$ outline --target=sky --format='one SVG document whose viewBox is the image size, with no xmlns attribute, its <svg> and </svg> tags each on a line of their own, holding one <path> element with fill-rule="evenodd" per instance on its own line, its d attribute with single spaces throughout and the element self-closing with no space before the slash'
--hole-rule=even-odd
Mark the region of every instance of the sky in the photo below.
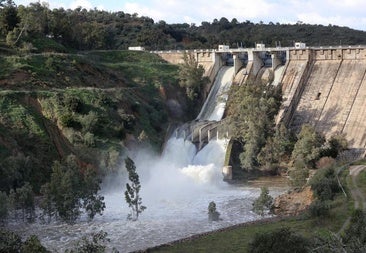
<svg viewBox="0 0 366 253">
<path fill-rule="evenodd" d="M 40 0 L 47 3 L 51 9 L 62 7 L 66 9 L 74 9 L 80 6 L 87 9 L 97 9 L 115 12 L 120 11 L 131 14 L 136 13 L 140 16 L 147 16 L 157 22 L 162 20 L 169 24 L 176 23 L 184 23 L 200 25 L 202 21 L 212 22 L 215 18 L 219 20 L 221 17 L 225 17 L 230 21 L 235 17 L 240 23 L 248 20 L 255 23 L 262 21 L 266 24 L 270 22 L 284 24 L 293 24 L 299 21 L 308 24 L 314 24 L 346 26 L 354 29 L 366 31 L 366 0 L 222 0 L 218 1 L 214 0 L 138 0 L 134 1 L 130 0 Z M 36 0 L 13 0 L 18 5 L 27 5 Z"/>
</svg>

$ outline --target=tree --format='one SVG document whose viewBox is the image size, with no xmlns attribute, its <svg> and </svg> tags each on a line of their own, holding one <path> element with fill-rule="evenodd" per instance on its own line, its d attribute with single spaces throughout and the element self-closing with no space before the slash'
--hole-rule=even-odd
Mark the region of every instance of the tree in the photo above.
<svg viewBox="0 0 366 253">
<path fill-rule="evenodd" d="M 43 199 L 41 203 L 41 207 L 43 210 L 43 214 L 48 216 L 50 218 L 55 217 L 59 217 L 63 220 L 69 223 L 74 223 L 81 213 L 81 209 L 85 210 L 89 218 L 93 219 L 96 214 L 102 214 L 105 207 L 104 198 L 98 194 L 100 187 L 100 180 L 94 168 L 90 166 L 84 168 L 80 168 L 74 155 L 69 155 L 64 162 L 55 161 L 52 167 L 53 172 L 52 173 L 50 182 L 46 184 L 42 187 Z"/>
<path fill-rule="evenodd" d="M 32 235 L 22 244 L 21 248 L 21 252 L 24 253 L 36 253 L 34 252 L 41 253 L 50 253 L 50 251 L 49 251 L 42 245 L 37 236 L 33 235 Z"/>
<path fill-rule="evenodd" d="M 4 221 L 7 218 L 8 214 L 8 198 L 6 193 L 0 191 L 0 223 Z"/>
<path fill-rule="evenodd" d="M 81 194 L 82 201 L 82 205 L 87 213 L 90 220 L 94 218 L 96 214 L 102 215 L 102 213 L 105 208 L 104 197 L 97 194 L 100 189 L 101 180 L 99 178 L 95 169 L 91 166 L 87 166 L 84 172 L 83 179 L 82 196 Z"/>
<path fill-rule="evenodd" d="M 128 172 L 128 177 L 130 181 L 130 183 L 126 183 L 125 199 L 127 203 L 131 209 L 131 213 L 126 217 L 130 220 L 137 220 L 139 216 L 140 213 L 146 209 L 146 207 L 142 205 L 142 199 L 139 194 L 141 187 L 141 185 L 139 179 L 139 175 L 137 174 L 135 165 L 132 159 L 128 157 L 125 160 L 125 165 Z"/>
<path fill-rule="evenodd" d="M 289 171 L 290 181 L 291 186 L 295 188 L 302 188 L 306 183 L 309 176 L 309 171 L 307 168 L 303 167 L 302 168 L 298 168 L 292 169 Z M 301 163 L 301 162 L 302 161 L 298 162 Z"/>
<path fill-rule="evenodd" d="M 326 147 L 322 152 L 322 156 L 329 156 L 333 158 L 336 158 L 341 152 L 346 150 L 348 147 L 348 143 L 346 138 L 344 134 L 334 134 L 336 135 L 332 135 L 328 141 L 327 139 Z"/>
<path fill-rule="evenodd" d="M 318 170 L 316 174 L 312 177 L 310 181 L 310 185 L 315 194 L 318 198 L 318 199 L 322 201 L 331 200 L 335 197 L 335 195 L 341 191 L 341 189 L 338 184 L 338 181 L 336 175 L 335 169 L 331 167 L 323 169 L 319 170 Z"/>
<path fill-rule="evenodd" d="M 99 231 L 98 233 L 93 233 L 89 238 L 85 236 L 81 237 L 83 238 L 77 242 L 74 249 L 68 250 L 66 250 L 66 253 L 102 253 L 106 252 L 106 248 L 105 244 L 110 242 L 110 241 L 107 237 L 107 233 L 103 231 Z M 115 252 L 117 251 L 112 251 Z"/>
<path fill-rule="evenodd" d="M 16 189 L 17 201 L 19 207 L 22 211 L 22 217 L 24 221 L 25 217 L 28 220 L 33 220 L 35 216 L 35 206 L 34 195 L 33 190 L 31 185 L 27 182 L 23 187 L 19 188 Z"/>
<path fill-rule="evenodd" d="M 217 211 L 216 207 L 216 203 L 213 201 L 212 200 L 209 204 L 208 209 L 208 220 L 211 221 L 218 221 L 220 220 L 219 215 L 220 217 L 220 213 Z"/>
<path fill-rule="evenodd" d="M 269 191 L 267 187 L 261 187 L 261 193 L 259 197 L 253 202 L 253 208 L 252 210 L 256 213 L 262 216 L 265 214 L 265 211 L 269 211 L 272 206 L 273 201 L 273 197 L 269 195 Z"/>
<path fill-rule="evenodd" d="M 261 165 L 266 169 L 272 169 L 277 167 L 281 162 L 288 161 L 292 151 L 294 143 L 291 133 L 287 129 L 282 123 L 276 127 L 274 135 L 267 138 L 265 146 L 263 147 L 258 155 L 258 160 Z"/>
<path fill-rule="evenodd" d="M 232 87 L 228 106 L 228 116 L 226 121 L 230 129 L 232 136 L 242 144 L 244 152 L 240 156 L 241 167 L 249 171 L 254 169 L 258 164 L 258 154 L 264 146 L 268 137 L 273 132 L 274 126 L 274 116 L 276 115 L 280 105 L 281 99 L 281 92 L 279 88 L 252 80 L 247 81 L 244 85 Z"/>
<path fill-rule="evenodd" d="M 202 65 L 199 65 L 193 54 L 184 53 L 183 58 L 184 63 L 180 64 L 179 73 L 180 86 L 185 88 L 187 96 L 192 103 L 193 109 L 197 105 L 200 99 L 200 92 L 203 86 L 204 85 L 209 82 L 208 78 L 203 76 L 205 71 Z"/>
<path fill-rule="evenodd" d="M 1 6 L 4 8 L 0 9 L 0 31 L 5 35 L 9 32 L 13 30 L 17 25 L 19 23 L 18 12 L 17 8 L 15 4 L 12 0 L 8 0 L 6 1 L 1 1 Z M 7 2 L 4 5 L 3 2 Z"/>
<path fill-rule="evenodd" d="M 35 215 L 35 203 L 33 190 L 31 185 L 27 182 L 26 182 L 24 186 L 15 189 L 15 190 L 11 189 L 9 193 L 8 202 L 8 206 L 14 215 L 15 219 L 19 218 L 18 217 L 18 212 L 20 209 L 22 220 L 25 221 L 26 220 L 31 221 L 34 219 Z"/>
<path fill-rule="evenodd" d="M 308 167 L 314 167 L 316 160 L 320 157 L 325 140 L 324 136 L 323 136 L 315 131 L 314 127 L 307 124 L 302 126 L 300 133 L 297 135 L 298 140 L 295 144 L 292 154 L 292 158 L 296 161 L 297 160 L 303 160 Z"/>
</svg>

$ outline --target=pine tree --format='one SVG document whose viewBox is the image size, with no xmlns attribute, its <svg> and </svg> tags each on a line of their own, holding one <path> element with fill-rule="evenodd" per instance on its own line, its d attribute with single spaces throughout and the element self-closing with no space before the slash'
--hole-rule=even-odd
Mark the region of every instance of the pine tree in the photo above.
<svg viewBox="0 0 366 253">
<path fill-rule="evenodd" d="M 270 210 L 271 207 L 273 202 L 273 197 L 269 195 L 269 191 L 267 187 L 262 187 L 260 196 L 254 201 L 253 206 L 253 211 L 258 214 L 262 216 L 264 215 L 266 210 Z"/>
<path fill-rule="evenodd" d="M 134 221 L 138 219 L 140 213 L 146 209 L 146 207 L 142 205 L 142 200 L 139 194 L 141 187 L 140 181 L 139 180 L 139 176 L 136 171 L 136 167 L 132 159 L 128 157 L 125 160 L 125 165 L 128 172 L 128 176 L 130 181 L 130 183 L 126 183 L 125 199 L 127 203 L 131 209 L 131 214 L 129 214 L 127 218 L 130 220 L 134 220 Z"/>
</svg>

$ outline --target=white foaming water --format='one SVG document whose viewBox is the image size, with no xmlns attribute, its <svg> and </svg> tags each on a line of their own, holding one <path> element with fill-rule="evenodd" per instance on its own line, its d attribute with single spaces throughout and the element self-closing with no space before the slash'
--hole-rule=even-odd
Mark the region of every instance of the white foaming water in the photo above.
<svg viewBox="0 0 366 253">
<path fill-rule="evenodd" d="M 103 230 L 108 233 L 108 237 L 111 241 L 108 245 L 109 249 L 115 248 L 120 252 L 128 252 L 143 249 L 196 234 L 244 222 L 263 218 L 251 212 L 252 203 L 259 194 L 259 189 L 246 186 L 230 185 L 222 181 L 221 171 L 224 161 L 227 140 L 210 141 L 198 154 L 195 146 L 190 142 L 183 139 L 172 138 L 168 141 L 162 156 L 155 155 L 141 149 L 133 158 L 140 178 L 142 203 L 147 207 L 136 222 L 128 221 L 126 218 L 130 211 L 124 199 L 125 184 L 127 176 L 124 168 L 123 178 L 115 178 L 114 182 L 105 183 L 101 193 L 105 198 L 106 208 L 102 216 L 98 216 L 89 223 L 84 217 L 74 225 L 70 225 L 55 222 L 50 224 L 35 223 L 30 225 L 13 224 L 13 229 L 25 236 L 35 234 L 48 249 L 54 252 L 62 252 L 70 247 L 83 236 Z M 223 110 L 216 101 L 210 100 L 216 105 L 208 104 L 203 109 L 211 108 L 209 113 L 201 113 L 207 119 L 221 120 Z M 209 222 L 207 212 L 208 205 L 211 201 L 215 201 L 222 220 L 218 222 Z M 271 195 L 276 195 L 284 189 L 270 189 Z"/>
<path fill-rule="evenodd" d="M 228 92 L 231 86 L 235 68 L 234 67 L 224 66 L 219 71 L 216 77 L 215 82 L 204 104 L 200 113 L 197 118 L 199 120 L 205 120 L 218 121 L 222 119 L 225 109 L 226 103 L 228 96 L 227 92 Z"/>
<path fill-rule="evenodd" d="M 63 252 L 66 248 L 71 248 L 75 242 L 83 236 L 102 230 L 108 233 L 108 238 L 111 240 L 107 247 L 114 247 L 121 252 L 127 252 L 143 249 L 196 234 L 244 222 L 263 218 L 251 212 L 252 202 L 261 193 L 259 189 L 246 186 L 233 186 L 223 182 L 221 172 L 226 144 L 225 140 L 212 141 L 195 156 L 196 149 L 194 145 L 187 141 L 172 138 L 167 144 L 166 150 L 162 156 L 156 156 L 147 152 L 140 151 L 133 159 L 137 168 L 142 186 L 141 191 L 142 202 L 147 208 L 135 223 L 126 219 L 130 211 L 124 199 L 125 181 L 119 179 L 101 192 L 105 197 L 106 207 L 103 216 L 97 216 L 93 221 L 89 222 L 85 219 L 81 219 L 76 225 L 68 225 L 63 223 L 39 224 L 16 226 L 15 230 L 24 235 L 36 234 L 44 245 L 49 249 L 53 251 Z M 222 221 L 216 222 L 209 222 L 207 212 L 208 203 L 214 200 L 221 215 Z M 271 195 L 277 195 L 280 190 L 270 189 Z"/>
</svg>

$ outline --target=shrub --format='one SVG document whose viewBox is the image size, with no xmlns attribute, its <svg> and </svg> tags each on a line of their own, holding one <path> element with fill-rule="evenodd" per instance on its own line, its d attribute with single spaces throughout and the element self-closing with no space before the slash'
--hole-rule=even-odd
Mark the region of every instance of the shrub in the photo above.
<svg viewBox="0 0 366 253">
<path fill-rule="evenodd" d="M 46 253 L 50 252 L 42 245 L 37 236 L 33 235 L 32 235 L 24 242 L 21 248 L 21 252 L 24 253 L 36 253 L 34 252 L 41 253 Z"/>
<path fill-rule="evenodd" d="M 295 160 L 299 160 L 299 159 L 303 160 L 308 167 L 312 167 L 315 165 L 315 161 L 321 156 L 322 147 L 325 142 L 324 136 L 320 134 L 315 131 L 314 127 L 304 124 L 301 130 L 297 137 L 299 137 L 294 147 L 292 154 L 292 158 Z"/>
<path fill-rule="evenodd" d="M 95 145 L 95 138 L 94 134 L 93 134 L 89 132 L 87 132 L 84 136 L 84 144 L 89 147 L 94 147 Z"/>
<path fill-rule="evenodd" d="M 302 188 L 306 183 L 309 176 L 309 170 L 305 168 L 300 168 L 302 169 L 292 169 L 289 173 L 290 179 L 290 185 L 296 188 Z"/>
<path fill-rule="evenodd" d="M 107 233 L 102 231 L 101 231 L 97 233 L 93 233 L 90 237 L 90 238 L 84 236 L 82 239 L 77 242 L 74 249 L 64 251 L 67 253 L 87 253 L 91 252 L 96 253 L 102 253 L 106 252 L 106 246 L 110 241 L 107 237 Z"/>
<path fill-rule="evenodd" d="M 303 237 L 293 232 L 288 228 L 283 228 L 276 230 L 261 234 L 256 234 L 252 242 L 250 242 L 248 252 L 255 253 L 294 253 L 292 252 L 301 253 L 305 253 L 309 251 L 308 247 L 310 246 L 310 243 Z"/>
<path fill-rule="evenodd" d="M 75 95 L 72 95 L 65 93 L 64 104 L 67 109 L 72 112 L 76 112 L 79 113 L 81 112 L 83 108 L 83 104 L 80 98 Z"/>
<path fill-rule="evenodd" d="M 309 208 L 309 212 L 312 217 L 324 217 L 329 216 L 330 208 L 329 202 L 325 201 L 316 200 L 311 204 Z"/>
<path fill-rule="evenodd" d="M 349 226 L 346 230 L 343 236 L 343 242 L 347 245 L 346 249 L 349 250 L 346 252 L 365 252 L 366 248 L 366 228 L 365 230 L 366 224 L 366 212 L 365 212 L 360 209 L 356 209 L 353 213 L 351 219 L 350 225 Z"/>
<path fill-rule="evenodd" d="M 7 253 L 16 253 L 20 252 L 20 249 L 22 244 L 20 236 L 13 232 L 1 229 L 0 232 L 0 252 Z"/>
<path fill-rule="evenodd" d="M 81 128 L 82 128 L 80 123 L 74 119 L 74 116 L 70 113 L 65 113 L 67 114 L 62 114 L 59 118 L 60 124 L 62 127 L 66 127 L 73 128 L 77 130 L 81 130 Z"/>
<path fill-rule="evenodd" d="M 85 115 L 82 117 L 80 117 L 80 122 L 82 126 L 84 132 L 94 132 L 98 127 L 99 116 L 95 111 L 91 111 L 86 115 Z"/>
<path fill-rule="evenodd" d="M 316 168 L 319 169 L 323 169 L 328 168 L 334 166 L 336 161 L 335 160 L 334 158 L 326 156 L 327 157 L 323 157 L 319 159 L 316 163 Z"/>
<path fill-rule="evenodd" d="M 8 198 L 6 193 L 4 192 L 0 192 L 0 222 L 5 220 L 7 218 L 8 214 Z"/>
<path fill-rule="evenodd" d="M 332 200 L 334 197 L 336 193 L 340 192 L 340 188 L 333 168 L 329 168 L 318 171 L 311 180 L 310 183 L 311 187 L 315 194 L 321 201 L 328 200 Z"/>
</svg>

